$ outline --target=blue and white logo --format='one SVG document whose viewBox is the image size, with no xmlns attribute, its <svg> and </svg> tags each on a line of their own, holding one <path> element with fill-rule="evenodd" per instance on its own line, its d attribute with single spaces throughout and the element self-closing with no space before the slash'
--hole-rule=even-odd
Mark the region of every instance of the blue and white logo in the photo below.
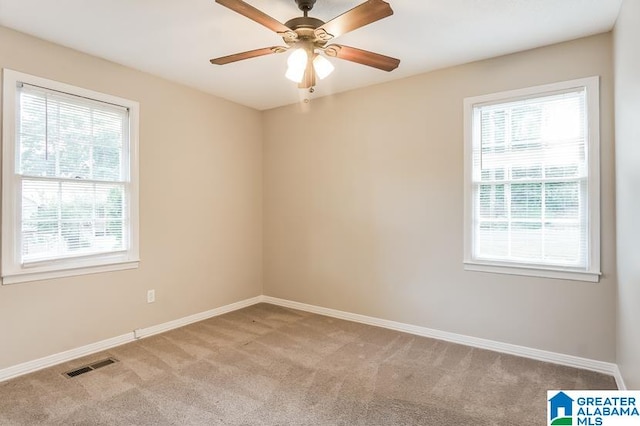
<svg viewBox="0 0 640 426">
<path fill-rule="evenodd" d="M 549 399 L 550 407 L 549 411 L 550 413 L 550 425 L 573 425 L 573 404 L 574 400 L 564 392 L 560 391 L 551 398 Z"/>
<path fill-rule="evenodd" d="M 640 426 L 640 391 L 547 391 L 547 400 L 548 426 L 560 425 L 582 426 Z"/>
</svg>

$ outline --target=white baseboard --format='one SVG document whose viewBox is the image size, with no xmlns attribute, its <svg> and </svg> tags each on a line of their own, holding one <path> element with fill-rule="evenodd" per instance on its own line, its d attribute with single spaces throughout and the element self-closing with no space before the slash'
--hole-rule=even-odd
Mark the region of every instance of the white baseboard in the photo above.
<svg viewBox="0 0 640 426">
<path fill-rule="evenodd" d="M 200 321 L 250 306 L 262 302 L 262 296 L 257 296 L 252 298 L 244 300 L 210 310 L 185 317 L 172 321 L 145 328 L 134 330 L 134 334 L 136 339 L 148 337 L 157 334 L 188 325 L 192 323 Z"/>
<path fill-rule="evenodd" d="M 332 317 L 380 327 L 464 345 L 523 357 L 546 362 L 593 371 L 613 376 L 620 390 L 626 389 L 620 372 L 616 364 L 526 347 L 432 329 L 424 327 L 387 320 L 292 301 L 268 296 L 261 296 L 263 302 L 290 308 Z"/>
<path fill-rule="evenodd" d="M 594 371 L 614 376 L 619 390 L 627 390 L 619 369 L 616 364 L 593 360 L 505 343 L 463 335 L 357 314 L 262 295 L 182 318 L 146 328 L 139 329 L 123 335 L 13 366 L 0 370 L 0 382 L 84 356 L 109 349 L 138 339 L 147 337 L 250 306 L 262 302 L 332 317 L 385 328 L 417 335 L 528 358 L 562 365 Z"/>
<path fill-rule="evenodd" d="M 616 364 L 615 368 L 615 372 L 613 375 L 615 379 L 618 389 L 624 391 L 628 390 L 620 370 L 618 366 Z"/>
<path fill-rule="evenodd" d="M 176 320 L 154 326 L 136 330 L 126 334 L 59 353 L 23 363 L 0 370 L 0 382 L 49 367 L 81 357 L 109 349 L 142 338 L 147 337 L 196 322 L 253 305 L 262 301 L 262 296 L 255 297 L 196 314 Z"/>
<path fill-rule="evenodd" d="M 84 346 L 23 363 L 0 370 L 0 382 L 56 365 L 65 362 L 88 355 L 115 347 L 130 342 L 134 341 L 134 333 L 130 332 L 123 335 L 97 342 Z"/>
</svg>

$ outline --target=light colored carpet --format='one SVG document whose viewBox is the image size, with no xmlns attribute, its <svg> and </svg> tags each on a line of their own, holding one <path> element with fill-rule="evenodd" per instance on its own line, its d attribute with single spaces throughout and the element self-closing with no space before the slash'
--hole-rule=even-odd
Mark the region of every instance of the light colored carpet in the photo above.
<svg viewBox="0 0 640 426">
<path fill-rule="evenodd" d="M 0 425 L 415 425 L 481 425 L 546 424 L 546 389 L 616 389 L 613 378 L 602 374 L 544 363 L 265 304 L 259 304 L 247 308 L 8 381 L 0 384 Z M 62 373 L 109 356 L 117 358 L 119 362 L 74 378 L 63 377 Z"/>
</svg>

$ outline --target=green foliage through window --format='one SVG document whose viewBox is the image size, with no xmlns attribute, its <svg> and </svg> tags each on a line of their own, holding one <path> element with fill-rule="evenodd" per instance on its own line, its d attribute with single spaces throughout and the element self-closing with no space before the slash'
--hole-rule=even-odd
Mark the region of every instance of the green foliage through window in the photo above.
<svg viewBox="0 0 640 426">
<path fill-rule="evenodd" d="M 18 164 L 22 182 L 22 259 L 26 261 L 124 250 L 126 241 L 125 169 L 123 165 L 123 151 L 125 144 L 126 109 L 107 104 L 24 85 L 20 91 L 18 115 Z"/>
</svg>

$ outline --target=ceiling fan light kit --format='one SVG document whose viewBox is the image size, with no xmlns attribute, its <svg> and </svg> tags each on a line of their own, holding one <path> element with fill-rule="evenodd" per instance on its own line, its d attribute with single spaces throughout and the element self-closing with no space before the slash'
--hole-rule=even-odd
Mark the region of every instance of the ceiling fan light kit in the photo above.
<svg viewBox="0 0 640 426">
<path fill-rule="evenodd" d="M 308 12 L 312 10 L 316 0 L 294 0 L 304 15 L 289 20 L 283 24 L 256 8 L 241 0 L 214 0 L 218 3 L 276 32 L 283 40 L 286 46 L 273 46 L 211 59 L 211 64 L 222 65 L 256 57 L 293 50 L 287 61 L 286 78 L 297 83 L 299 88 L 312 90 L 318 79 L 326 78 L 335 69 L 332 63 L 320 54 L 365 65 L 389 72 L 398 67 L 400 60 L 376 53 L 343 45 L 327 43 L 334 38 L 392 15 L 393 11 L 388 3 L 382 0 L 368 0 L 350 10 L 327 22 L 308 16 Z"/>
<path fill-rule="evenodd" d="M 302 82 L 305 72 L 308 68 L 309 57 L 312 57 L 312 63 L 313 69 L 317 77 L 321 80 L 325 78 L 333 72 L 334 68 L 333 64 L 322 56 L 316 53 L 310 56 L 304 48 L 298 48 L 290 55 L 287 61 L 288 68 L 285 75 L 291 81 L 298 83 Z"/>
</svg>

